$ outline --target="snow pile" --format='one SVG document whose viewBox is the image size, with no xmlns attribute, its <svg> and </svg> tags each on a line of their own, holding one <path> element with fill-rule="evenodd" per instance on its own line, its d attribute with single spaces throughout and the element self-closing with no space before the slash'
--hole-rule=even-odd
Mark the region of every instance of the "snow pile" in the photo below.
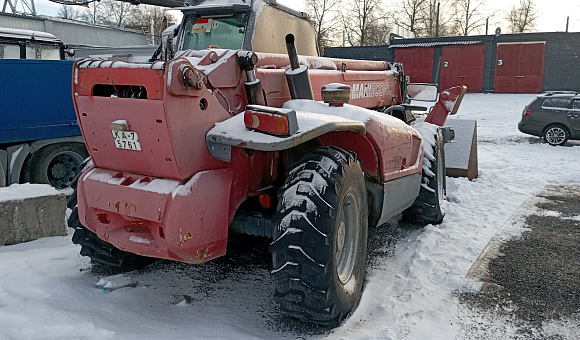
<svg viewBox="0 0 580 340">
<path fill-rule="evenodd" d="M 390 115 L 352 105 L 346 104 L 342 107 L 333 107 L 316 101 L 299 99 L 294 99 L 284 103 L 283 107 L 289 109 L 293 109 L 297 111 L 313 112 L 340 117 L 365 123 L 372 119 L 377 121 L 384 125 L 404 131 L 408 131 L 411 133 L 416 133 L 414 129 L 410 127 L 401 120 Z"/>
<path fill-rule="evenodd" d="M 132 62 L 128 62 L 117 60 L 111 61 L 99 59 L 91 58 L 84 58 L 77 61 L 78 68 L 120 68 L 143 69 L 147 69 L 162 70 L 165 64 L 165 61 L 157 61 L 152 63 Z M 75 70 L 75 85 L 77 82 L 77 77 L 78 75 Z"/>
<path fill-rule="evenodd" d="M 111 291 L 133 285 L 133 281 L 132 277 L 124 274 L 118 274 L 116 275 L 108 276 L 100 279 L 95 285 L 95 288 L 100 288 L 104 291 Z"/>
<path fill-rule="evenodd" d="M 180 182 L 176 180 L 172 180 L 168 179 L 143 177 L 136 180 L 127 187 L 129 187 L 145 191 L 163 194 L 173 193 L 177 189 L 180 187 Z M 84 182 L 88 179 L 114 185 L 121 185 L 131 177 L 128 175 L 114 176 L 115 172 L 94 168 L 81 178 Z"/>
<path fill-rule="evenodd" d="M 432 169 L 431 163 L 435 161 L 435 154 L 436 141 L 438 130 L 438 126 L 430 123 L 423 122 L 412 125 L 420 133 L 423 138 L 424 142 L 424 147 L 423 172 L 430 177 L 434 177 L 434 173 L 430 170 Z"/>
<path fill-rule="evenodd" d="M 8 187 L 0 188 L 0 202 L 15 201 L 19 201 L 23 200 L 27 198 L 38 197 L 51 196 L 60 194 L 59 191 L 47 184 L 33 184 L 27 183 L 25 184 L 14 184 Z"/>
</svg>

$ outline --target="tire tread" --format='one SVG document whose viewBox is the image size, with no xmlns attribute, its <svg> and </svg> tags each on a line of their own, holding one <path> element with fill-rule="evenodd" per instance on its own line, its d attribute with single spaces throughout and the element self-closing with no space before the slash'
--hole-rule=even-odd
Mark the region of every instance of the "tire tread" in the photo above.
<svg viewBox="0 0 580 340">
<path fill-rule="evenodd" d="M 353 154 L 335 147 L 318 147 L 288 169 L 286 182 L 279 192 L 279 203 L 278 212 L 274 217 L 274 240 L 271 245 L 273 256 L 273 275 L 276 282 L 275 298 L 284 312 L 289 315 L 310 322 L 325 325 L 337 325 L 350 309 L 340 305 L 333 291 L 335 276 L 330 259 L 334 258 L 332 235 L 334 233 L 333 226 L 336 210 L 332 205 L 336 201 L 340 183 L 346 166 L 353 166 L 360 169 Z M 285 202 L 284 197 L 292 197 L 293 202 Z M 316 210 L 308 210 L 312 203 Z M 300 232 L 289 232 L 290 228 L 298 230 Z M 325 182 L 325 187 L 320 185 L 321 181 Z M 286 221 L 292 220 L 291 224 Z"/>
</svg>

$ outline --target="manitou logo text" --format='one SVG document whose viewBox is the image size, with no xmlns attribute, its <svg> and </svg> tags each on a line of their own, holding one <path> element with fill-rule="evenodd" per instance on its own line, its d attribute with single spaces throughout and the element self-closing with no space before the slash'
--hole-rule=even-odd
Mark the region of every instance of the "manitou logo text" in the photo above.
<svg viewBox="0 0 580 340">
<path fill-rule="evenodd" d="M 368 82 L 364 83 L 357 83 L 353 84 L 353 87 L 351 95 L 351 99 L 356 99 L 372 97 L 379 97 L 391 92 L 391 83 L 387 82 Z"/>
</svg>

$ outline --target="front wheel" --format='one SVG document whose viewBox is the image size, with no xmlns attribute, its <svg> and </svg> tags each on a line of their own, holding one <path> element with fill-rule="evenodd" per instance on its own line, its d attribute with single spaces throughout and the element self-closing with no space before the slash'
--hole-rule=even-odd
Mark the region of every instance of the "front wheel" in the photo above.
<svg viewBox="0 0 580 340">
<path fill-rule="evenodd" d="M 326 325 L 337 325 L 357 304 L 361 295 L 364 276 L 367 244 L 368 214 L 365 183 L 362 169 L 352 154 L 335 147 L 318 147 L 288 169 L 286 182 L 279 192 L 278 211 L 274 217 L 274 240 L 271 246 L 273 258 L 273 271 L 276 287 L 275 297 L 283 312 L 307 322 Z"/>
<path fill-rule="evenodd" d="M 569 134 L 568 130 L 564 127 L 560 125 L 552 125 L 547 127 L 544 131 L 543 136 L 544 141 L 551 145 L 555 146 L 559 146 L 565 144 L 569 138 Z"/>
<path fill-rule="evenodd" d="M 443 220 L 445 213 L 443 206 L 446 195 L 446 174 L 445 157 L 443 136 L 439 130 L 433 133 L 433 138 L 424 138 L 426 144 L 424 154 L 422 179 L 419 194 L 412 206 L 403 212 L 403 219 L 408 222 L 420 224 L 440 224 Z M 429 143 L 429 141 L 434 141 L 434 143 Z"/>
</svg>

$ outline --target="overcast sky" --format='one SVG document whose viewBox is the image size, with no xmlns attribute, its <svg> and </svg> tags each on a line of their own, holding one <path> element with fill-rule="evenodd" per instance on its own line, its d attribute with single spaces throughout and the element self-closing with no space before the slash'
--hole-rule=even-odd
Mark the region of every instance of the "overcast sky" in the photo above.
<svg viewBox="0 0 580 340">
<path fill-rule="evenodd" d="M 537 22 L 537 30 L 541 32 L 546 32 L 565 31 L 566 17 L 570 15 L 570 22 L 569 31 L 574 32 L 580 32 L 580 0 L 535 0 L 539 16 Z M 500 10 L 498 17 L 499 21 L 495 22 L 490 22 L 489 33 L 492 34 L 497 26 L 502 27 L 502 32 L 507 33 L 507 24 L 503 20 L 504 14 L 502 13 L 510 8 L 520 0 L 486 0 L 490 9 Z M 35 0 L 36 9 L 38 14 L 56 16 L 59 5 L 47 0 Z M 296 10 L 303 10 L 303 0 L 278 0 L 278 2 Z M 402 0 L 384 0 L 385 3 L 400 3 Z M 17 3 L 20 9 L 22 0 Z M 392 5 L 385 7 L 392 8 Z"/>
<path fill-rule="evenodd" d="M 535 0 L 536 7 L 538 11 L 537 30 L 541 32 L 548 32 L 565 31 L 566 21 L 567 16 L 570 16 L 569 32 L 580 32 L 580 0 Z M 485 0 L 489 7 L 490 12 L 499 11 L 497 22 L 490 22 L 489 33 L 491 34 L 495 31 L 495 27 L 500 26 L 503 32 L 507 34 L 508 30 L 507 23 L 505 23 L 503 17 L 505 16 L 504 12 L 509 10 L 514 4 L 518 4 L 520 0 Z M 304 10 L 303 5 L 303 0 L 278 0 L 279 3 L 291 8 L 299 10 Z M 403 0 L 383 0 L 385 4 L 399 3 Z M 387 6 L 384 8 L 392 8 L 392 6 Z"/>
</svg>

